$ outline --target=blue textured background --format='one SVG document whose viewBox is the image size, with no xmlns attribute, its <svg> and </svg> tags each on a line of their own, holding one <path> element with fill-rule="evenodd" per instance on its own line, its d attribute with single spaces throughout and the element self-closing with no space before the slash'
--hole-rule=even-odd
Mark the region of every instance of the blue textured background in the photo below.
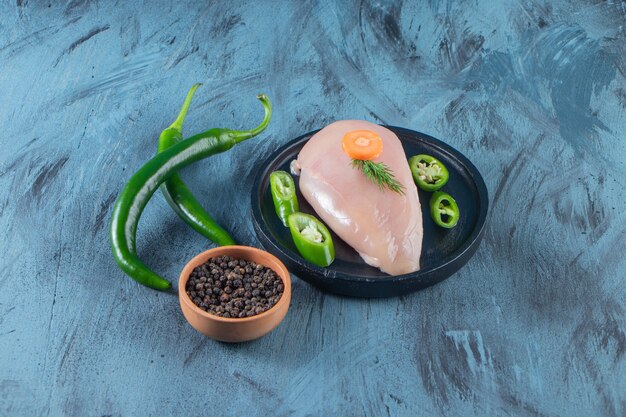
<svg viewBox="0 0 626 417">
<path fill-rule="evenodd" d="M 2 126 L 0 168 L 0 416 L 285 415 L 626 416 L 626 146 L 626 8 L 623 3 L 583 1 L 365 2 L 342 5 L 324 2 L 176 3 L 0 1 L 0 121 Z M 324 294 L 294 277 L 293 305 L 283 324 L 267 337 L 245 345 L 225 345 L 206 339 L 186 324 L 174 296 L 142 288 L 120 272 L 109 253 L 108 229 L 112 203 L 130 175 L 155 153 L 157 134 L 173 119 L 189 86 L 203 81 L 185 126 L 189 134 L 215 126 L 246 128 L 260 121 L 261 110 L 253 95 L 265 91 L 273 100 L 276 114 L 265 134 L 224 154 L 196 164 L 182 173 L 209 211 L 244 244 L 258 245 L 248 215 L 253 163 L 291 138 L 339 118 L 358 118 L 420 130 L 446 141 L 469 156 L 484 175 L 493 201 L 484 242 L 470 263 L 446 282 L 413 295 L 383 300 L 348 299 Z M 137 238 L 140 256 L 157 271 L 174 280 L 185 261 L 211 245 L 177 219 L 158 193 L 144 213 Z"/>
</svg>

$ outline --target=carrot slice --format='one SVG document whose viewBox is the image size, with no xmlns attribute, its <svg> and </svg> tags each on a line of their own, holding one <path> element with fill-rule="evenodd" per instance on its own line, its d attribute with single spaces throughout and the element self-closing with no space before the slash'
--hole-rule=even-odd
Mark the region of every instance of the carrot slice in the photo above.
<svg viewBox="0 0 626 417">
<path fill-rule="evenodd" d="M 355 130 L 346 133 L 343 138 L 342 143 L 343 150 L 347 155 L 353 159 L 362 160 L 372 160 L 378 157 L 382 152 L 383 148 L 383 144 L 382 140 L 378 134 L 372 131 L 366 130 Z"/>
</svg>

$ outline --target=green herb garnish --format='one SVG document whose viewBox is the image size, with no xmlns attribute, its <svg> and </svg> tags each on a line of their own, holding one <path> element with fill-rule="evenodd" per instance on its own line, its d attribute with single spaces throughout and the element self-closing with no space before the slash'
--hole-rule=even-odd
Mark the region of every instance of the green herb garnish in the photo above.
<svg viewBox="0 0 626 417">
<path fill-rule="evenodd" d="M 404 195 L 404 186 L 395 179 L 393 172 L 387 165 L 381 162 L 377 163 L 370 160 L 363 160 L 353 159 L 351 163 L 352 167 L 360 170 L 373 182 L 382 190 L 386 188 L 397 193 Z"/>
</svg>

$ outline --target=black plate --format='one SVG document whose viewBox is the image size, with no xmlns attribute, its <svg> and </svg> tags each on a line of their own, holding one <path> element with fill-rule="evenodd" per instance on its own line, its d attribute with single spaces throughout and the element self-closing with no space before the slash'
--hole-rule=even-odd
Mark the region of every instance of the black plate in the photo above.
<svg viewBox="0 0 626 417">
<path fill-rule="evenodd" d="M 321 268 L 304 260 L 299 254 L 291 238 L 289 230 L 285 228 L 275 213 L 269 185 L 269 175 L 277 169 L 288 171 L 290 162 L 295 159 L 303 146 L 316 131 L 300 136 L 282 147 L 255 167 L 256 179 L 252 191 L 252 213 L 255 230 L 264 247 L 283 261 L 292 273 L 325 291 L 356 297 L 384 297 L 401 295 L 427 287 L 448 278 L 466 263 L 476 251 L 481 240 L 488 211 L 488 195 L 484 180 L 474 165 L 462 154 L 448 145 L 428 135 L 399 127 L 385 126 L 394 132 L 401 140 L 407 157 L 418 154 L 429 154 L 444 162 L 450 173 L 450 179 L 442 190 L 452 195 L 457 202 L 461 213 L 459 221 L 455 228 L 448 230 L 437 227 L 430 218 L 429 207 L 430 194 L 419 189 L 419 197 L 422 209 L 424 233 L 420 270 L 414 273 L 392 276 L 366 264 L 358 253 L 333 233 L 333 240 L 336 252 L 336 260 L 328 268 Z M 301 211 L 314 214 L 313 210 L 297 189 Z M 294 177 L 297 188 L 298 179 Z"/>
</svg>

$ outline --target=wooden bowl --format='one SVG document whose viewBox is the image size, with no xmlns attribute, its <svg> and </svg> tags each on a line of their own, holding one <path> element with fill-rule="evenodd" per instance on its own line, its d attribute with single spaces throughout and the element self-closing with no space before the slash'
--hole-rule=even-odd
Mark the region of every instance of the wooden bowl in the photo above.
<svg viewBox="0 0 626 417">
<path fill-rule="evenodd" d="M 198 255 L 186 264 L 180 275 L 178 290 L 181 309 L 188 322 L 198 331 L 211 338 L 224 342 L 240 342 L 253 340 L 261 337 L 268 333 L 278 326 L 285 316 L 289 307 L 291 296 L 291 282 L 288 270 L 280 260 L 271 254 L 256 248 L 244 246 L 223 246 L 206 251 Z M 192 271 L 197 267 L 205 263 L 211 258 L 224 255 L 255 262 L 273 270 L 282 279 L 284 286 L 284 291 L 281 297 L 273 307 L 266 311 L 254 316 L 243 318 L 226 318 L 208 313 L 195 305 L 186 292 L 186 283 Z"/>
</svg>

